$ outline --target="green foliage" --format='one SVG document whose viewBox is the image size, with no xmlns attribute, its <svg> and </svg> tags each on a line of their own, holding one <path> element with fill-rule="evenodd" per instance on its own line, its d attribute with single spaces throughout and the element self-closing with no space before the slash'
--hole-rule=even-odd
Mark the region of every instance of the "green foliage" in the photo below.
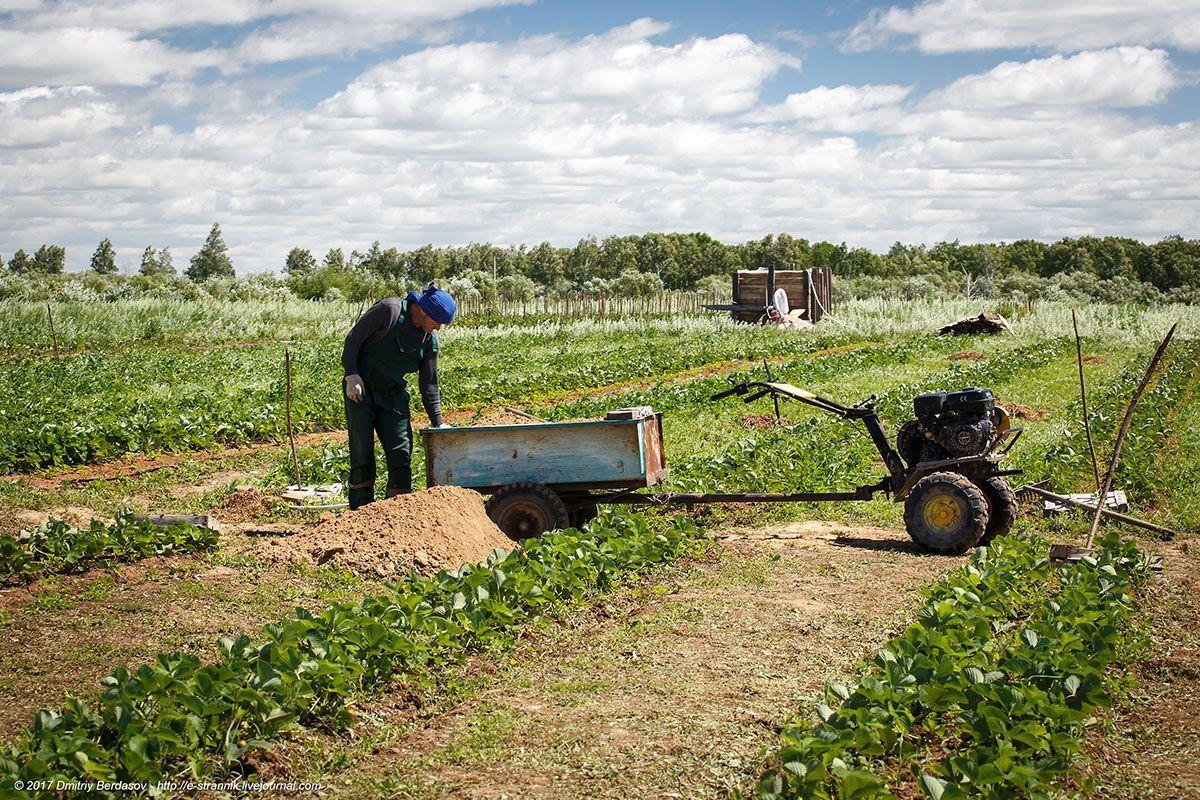
<svg viewBox="0 0 1200 800">
<path fill-rule="evenodd" d="M 191 655 L 165 654 L 134 672 L 120 668 L 102 682 L 106 689 L 97 703 L 72 699 L 56 711 L 42 710 L 27 733 L 0 756 L 0 789 L 11 789 L 15 781 L 105 780 L 153 782 L 170 777 L 220 775 L 239 768 L 247 753 L 265 748 L 278 734 L 307 724 L 348 725 L 355 699 L 400 680 L 418 680 L 462 659 L 469 653 L 507 646 L 523 628 L 610 587 L 630 574 L 678 556 L 690 547 L 696 532 L 684 521 L 657 531 L 640 518 L 606 516 L 582 531 L 573 529 L 550 533 L 514 552 L 496 551 L 484 563 L 424 579 L 411 575 L 386 594 L 351 604 L 336 604 L 317 615 L 297 608 L 296 618 L 265 627 L 256 642 L 245 636 L 219 641 L 217 660 L 207 665 Z"/>
<path fill-rule="evenodd" d="M 117 270 L 115 249 L 110 240 L 106 236 L 98 245 L 91 258 L 90 267 L 92 272 L 103 275 L 116 274 Z"/>
<path fill-rule="evenodd" d="M 65 248 L 55 245 L 48 245 L 42 244 L 34 254 L 29 271 L 46 275 L 60 274 L 64 271 L 66 254 Z"/>
<path fill-rule="evenodd" d="M 145 278 L 154 278 L 175 275 L 173 260 L 169 247 L 165 247 L 157 253 L 153 246 L 147 245 L 142 254 L 138 273 Z M 160 284 L 148 284 L 153 287 Z"/>
<path fill-rule="evenodd" d="M 1112 705 L 1113 681 L 1106 668 L 1122 653 L 1134 608 L 1131 595 L 1149 576 L 1148 562 L 1133 544 L 1109 533 L 1096 556 L 1056 568 L 1044 557 L 1045 541 L 1007 537 L 977 551 L 969 564 L 935 586 L 916 620 L 865 665 L 857 686 L 828 684 L 815 727 L 801 721 L 784 728 L 777 764 L 761 778 L 755 795 L 765 800 L 788 798 L 893 797 L 881 775 L 881 766 L 924 760 L 929 771 L 914 770 L 925 795 L 934 798 L 1044 796 L 1081 753 L 1082 734 L 1097 709 Z"/>
<path fill-rule="evenodd" d="M 216 277 L 235 277 L 234 267 L 228 253 L 228 249 L 223 240 L 220 224 L 214 223 L 204 245 L 191 259 L 186 275 L 191 281 L 204 281 Z"/>
<path fill-rule="evenodd" d="M 159 525 L 135 518 L 128 512 L 121 512 L 110 526 L 96 519 L 86 528 L 75 530 L 62 521 L 50 520 L 37 528 L 23 531 L 15 536 L 0 535 L 0 585 L 16 581 L 25 581 L 49 574 L 80 572 L 97 564 L 133 560 L 147 556 L 200 551 L 214 548 L 217 543 L 217 532 L 185 524 Z"/>
<path fill-rule="evenodd" d="M 32 262 L 25 250 L 23 248 L 17 250 L 9 261 L 8 268 L 14 273 L 21 274 L 25 274 L 32 271 Z"/>
<path fill-rule="evenodd" d="M 297 247 L 289 251 L 285 261 L 284 272 L 289 276 L 298 277 L 310 274 L 317 268 L 317 263 L 311 252 L 303 248 Z"/>
</svg>

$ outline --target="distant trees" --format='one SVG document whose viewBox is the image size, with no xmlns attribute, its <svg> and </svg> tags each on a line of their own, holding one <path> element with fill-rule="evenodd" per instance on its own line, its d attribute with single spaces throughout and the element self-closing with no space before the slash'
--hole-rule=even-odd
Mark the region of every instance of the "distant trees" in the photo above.
<svg viewBox="0 0 1200 800">
<path fill-rule="evenodd" d="M 317 262 L 309 250 L 295 246 L 288 254 L 285 260 L 284 273 L 292 277 L 298 277 L 310 274 L 317 269 Z"/>
<path fill-rule="evenodd" d="M 139 274 L 148 277 L 175 275 L 176 271 L 173 262 L 173 258 L 169 247 L 165 247 L 160 251 L 156 251 L 153 246 L 147 245 L 142 254 L 139 269 Z"/>
<path fill-rule="evenodd" d="M 98 245 L 91 258 L 90 267 L 91 271 L 103 275 L 117 274 L 116 253 L 110 238 L 105 237 Z"/>
<path fill-rule="evenodd" d="M 362 250 L 329 249 L 319 262 L 308 248 L 292 247 L 282 263 L 286 288 L 298 297 L 362 301 L 397 294 L 435 281 L 466 297 L 518 299 L 569 292 L 647 295 L 662 290 L 728 291 L 730 273 L 738 269 L 831 267 L 840 290 L 856 296 L 879 295 L 898 297 L 1010 297 L 1029 299 L 1067 297 L 1153 298 L 1200 303 L 1200 241 L 1172 235 L 1152 244 L 1124 237 L 1070 236 L 1051 243 L 1027 239 L 1010 242 L 964 244 L 958 240 L 912 245 L 897 242 L 883 252 L 780 233 L 737 244 L 725 244 L 702 232 L 650 234 L 582 238 L 571 247 L 559 247 L 546 240 L 531 246 L 472 242 L 463 246 L 439 247 L 428 244 L 409 250 L 384 246 L 378 239 Z M 236 276 L 219 224 L 213 225 L 203 246 L 191 259 L 185 275 L 193 281 Z M 22 248 L 0 265 L 9 274 L 56 274 L 64 272 L 66 252 L 62 246 L 44 244 L 31 255 Z M 145 277 L 175 275 L 170 249 L 147 246 L 142 253 L 138 272 Z M 93 272 L 107 276 L 117 271 L 115 248 L 107 237 L 96 248 L 89 263 Z"/>
<path fill-rule="evenodd" d="M 34 254 L 30 271 L 35 273 L 50 274 L 61 274 L 65 267 L 66 251 L 64 247 L 53 245 L 42 244 Z"/>
<path fill-rule="evenodd" d="M 234 277 L 236 273 L 232 262 L 228 254 L 228 249 L 223 240 L 220 224 L 214 223 L 203 246 L 192 258 L 189 266 L 185 273 L 188 278 L 194 281 L 202 281 L 215 277 Z"/>
<path fill-rule="evenodd" d="M 30 273 L 33 263 L 24 249 L 18 249 L 9 261 L 9 268 L 12 272 L 20 274 Z"/>
</svg>

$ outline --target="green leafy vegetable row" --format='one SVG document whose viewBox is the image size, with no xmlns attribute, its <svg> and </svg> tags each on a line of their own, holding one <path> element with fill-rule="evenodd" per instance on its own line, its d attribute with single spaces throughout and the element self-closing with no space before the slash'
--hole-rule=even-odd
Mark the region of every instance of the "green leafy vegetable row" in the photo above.
<svg viewBox="0 0 1200 800">
<path fill-rule="evenodd" d="M 121 668 L 104 680 L 105 691 L 98 703 L 72 699 L 57 711 L 41 710 L 28 733 L 0 757 L 0 792 L 19 781 L 96 780 L 152 783 L 173 777 L 220 775 L 238 769 L 243 756 L 283 733 L 310 723 L 349 724 L 355 699 L 399 680 L 426 681 L 439 666 L 459 660 L 468 652 L 502 646 L 524 627 L 641 569 L 674 558 L 692 545 L 694 530 L 685 520 L 657 531 L 640 518 L 606 516 L 582 531 L 573 529 L 551 533 L 515 552 L 495 551 L 485 563 L 426 579 L 410 576 L 388 593 L 353 604 L 338 604 L 317 615 L 298 610 L 296 618 L 266 627 L 258 638 L 222 639 L 217 660 L 206 664 L 191 655 L 167 654 L 133 672 Z"/>
<path fill-rule="evenodd" d="M 857 687 L 829 684 L 816 727 L 803 722 L 784 728 L 777 764 L 760 779 L 756 795 L 763 800 L 790 798 L 893 798 L 885 775 L 899 781 L 910 769 L 927 796 L 937 799 L 1045 796 L 1080 753 L 1082 732 L 1097 708 L 1111 706 L 1113 681 L 1105 670 L 1121 653 L 1133 613 L 1132 591 L 1149 575 L 1145 557 L 1129 542 L 1109 533 L 1096 556 L 1055 569 L 1044 555 L 1046 544 L 1041 540 L 1005 538 L 977 551 L 968 565 L 936 586 L 916 621 L 867 664 Z"/>
<path fill-rule="evenodd" d="M 78 572 L 97 564 L 134 560 L 148 556 L 201 551 L 216 547 L 218 536 L 215 531 L 186 524 L 157 525 L 121 511 L 111 525 L 94 519 L 88 527 L 76 529 L 61 521 L 51 520 L 36 528 L 23 531 L 15 536 L 0 535 L 0 585 L 22 580 L 31 580 L 41 575 Z"/>
</svg>

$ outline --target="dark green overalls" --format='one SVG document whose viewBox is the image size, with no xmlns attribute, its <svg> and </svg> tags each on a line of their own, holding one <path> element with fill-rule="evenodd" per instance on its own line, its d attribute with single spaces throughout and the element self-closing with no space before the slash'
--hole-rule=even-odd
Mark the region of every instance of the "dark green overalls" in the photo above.
<svg viewBox="0 0 1200 800">
<path fill-rule="evenodd" d="M 383 339 L 360 350 L 358 364 L 364 387 L 363 401 L 356 403 L 348 399 L 343 391 L 350 445 L 350 479 L 348 495 L 350 509 L 357 508 L 373 501 L 376 470 L 373 432 L 377 433 L 384 451 L 388 475 L 387 496 L 410 492 L 412 488 L 410 399 L 404 375 L 417 373 L 426 352 L 437 352 L 437 336 L 423 332 L 410 323 L 408 314 L 409 302 L 406 298 L 402 314 Z"/>
</svg>

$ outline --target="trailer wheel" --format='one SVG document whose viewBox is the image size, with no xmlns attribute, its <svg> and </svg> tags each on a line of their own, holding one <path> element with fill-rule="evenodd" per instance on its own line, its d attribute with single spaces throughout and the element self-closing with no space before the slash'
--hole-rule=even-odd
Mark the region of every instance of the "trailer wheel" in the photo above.
<svg viewBox="0 0 1200 800">
<path fill-rule="evenodd" d="M 1001 476 L 991 476 L 977 484 L 984 494 L 988 505 L 988 522 L 981 543 L 985 545 L 997 537 L 1006 535 L 1011 529 L 1015 522 L 1018 510 L 1018 502 L 1014 491 Z"/>
<path fill-rule="evenodd" d="M 919 480 L 905 500 L 905 523 L 907 532 L 918 544 L 931 551 L 944 554 L 962 554 L 978 544 L 983 537 L 988 523 L 988 503 L 983 491 L 962 474 L 948 472 L 935 472 Z"/>
<path fill-rule="evenodd" d="M 562 500 L 552 489 L 540 484 L 523 482 L 504 486 L 492 495 L 485 505 L 488 515 L 507 536 L 517 541 L 540 536 L 546 532 L 569 527 L 568 511 Z"/>
</svg>

